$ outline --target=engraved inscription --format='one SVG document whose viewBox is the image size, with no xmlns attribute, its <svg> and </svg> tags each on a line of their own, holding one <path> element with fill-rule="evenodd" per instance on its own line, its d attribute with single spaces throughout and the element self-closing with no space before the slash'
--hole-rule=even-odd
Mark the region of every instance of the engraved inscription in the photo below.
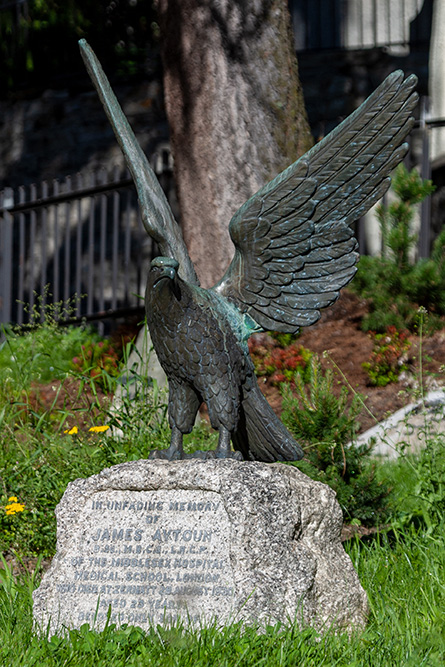
<svg viewBox="0 0 445 667">
<path fill-rule="evenodd" d="M 230 601 L 234 594 L 233 575 L 229 556 L 230 526 L 227 514 L 217 493 L 206 491 L 116 491 L 97 492 L 86 506 L 82 519 L 79 523 L 79 532 L 72 541 L 73 549 L 63 560 L 62 567 L 65 577 L 55 588 L 68 612 L 76 623 L 93 622 L 100 627 L 109 618 L 111 622 L 145 624 L 173 620 L 180 616 L 198 620 L 205 614 L 205 618 L 230 614 Z"/>
</svg>

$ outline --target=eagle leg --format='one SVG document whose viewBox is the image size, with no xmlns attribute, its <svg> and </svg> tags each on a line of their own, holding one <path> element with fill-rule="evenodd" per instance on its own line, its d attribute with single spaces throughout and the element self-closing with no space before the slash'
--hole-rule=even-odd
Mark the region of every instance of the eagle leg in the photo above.
<svg viewBox="0 0 445 667">
<path fill-rule="evenodd" d="M 231 444 L 231 435 L 229 430 L 225 426 L 220 425 L 219 430 L 219 438 L 217 447 L 215 451 L 215 458 L 220 459 L 233 458 L 239 460 L 243 460 L 242 452 L 236 451 L 232 451 Z"/>
<path fill-rule="evenodd" d="M 155 450 L 149 455 L 149 459 L 157 459 L 170 460 L 170 461 L 182 459 L 184 458 L 183 445 L 183 433 L 173 424 L 171 435 L 171 442 L 170 446 L 166 449 L 162 450 Z"/>
</svg>

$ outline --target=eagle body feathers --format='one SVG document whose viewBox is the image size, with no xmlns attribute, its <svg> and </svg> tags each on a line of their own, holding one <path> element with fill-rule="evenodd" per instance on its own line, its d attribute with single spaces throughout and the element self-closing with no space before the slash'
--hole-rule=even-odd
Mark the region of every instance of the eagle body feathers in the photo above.
<svg viewBox="0 0 445 667">
<path fill-rule="evenodd" d="M 252 364 L 248 362 L 247 344 L 236 333 L 228 318 L 226 309 L 220 304 L 221 300 L 217 295 L 187 283 L 177 276 L 156 281 L 157 272 L 152 270 L 147 284 L 146 303 L 147 321 L 155 350 L 168 379 L 171 393 L 170 410 L 172 421 L 178 421 L 175 399 L 179 385 L 188 389 L 191 395 L 189 402 L 195 407 L 196 399 L 207 404 L 212 427 L 218 429 L 222 425 L 232 432 L 237 426 L 241 387 L 253 374 Z M 193 425 L 197 410 L 188 420 L 188 432 Z"/>
<path fill-rule="evenodd" d="M 302 449 L 284 428 L 259 390 L 256 380 L 246 341 L 255 326 L 249 316 L 242 313 L 233 305 L 215 292 L 186 283 L 177 274 L 177 263 L 173 258 L 158 258 L 154 260 L 148 277 L 145 301 L 148 326 L 157 355 L 169 381 L 169 418 L 171 427 L 182 434 L 192 431 L 199 405 L 206 402 L 212 427 L 218 430 L 224 429 L 228 432 L 235 447 L 246 458 L 270 462 L 276 460 L 296 460 L 302 457 Z M 283 437 L 287 445 L 283 449 Z"/>
<path fill-rule="evenodd" d="M 292 333 L 317 321 L 321 310 L 335 302 L 341 290 L 355 275 L 358 253 L 352 225 L 384 195 L 390 184 L 390 173 L 402 160 L 408 149 L 405 140 L 414 123 L 413 112 L 419 98 L 414 91 L 417 79 L 412 75 L 405 78 L 402 71 L 392 72 L 362 105 L 303 156 L 262 188 L 238 209 L 229 224 L 229 232 L 235 248 L 233 259 L 221 280 L 210 290 L 202 290 L 172 211 L 147 159 L 139 145 L 97 59 L 85 40 L 80 40 L 81 51 L 127 162 L 137 188 L 143 223 L 149 235 L 156 241 L 163 257 L 153 260 L 148 279 L 146 298 L 147 319 L 155 349 L 169 380 L 169 413 L 172 435 L 170 448 L 159 454 L 168 459 L 183 458 L 182 436 L 191 430 L 201 401 L 207 402 L 211 424 L 219 430 L 219 444 L 213 455 L 220 457 L 232 456 L 230 440 L 243 457 L 262 461 L 295 460 L 302 457 L 302 450 L 275 415 L 258 388 L 246 344 L 247 337 L 255 331 L 268 330 Z"/>
</svg>

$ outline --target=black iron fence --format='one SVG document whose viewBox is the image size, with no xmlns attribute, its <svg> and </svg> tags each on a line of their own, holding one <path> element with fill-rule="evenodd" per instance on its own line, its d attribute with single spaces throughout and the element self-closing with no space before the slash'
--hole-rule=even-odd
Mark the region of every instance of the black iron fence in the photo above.
<svg viewBox="0 0 445 667">
<path fill-rule="evenodd" d="M 147 269 L 156 249 L 141 223 L 135 189 L 128 172 L 114 169 L 112 173 L 105 171 L 67 178 L 62 182 L 57 181 L 0 192 L 0 322 L 27 323 L 34 307 L 45 308 L 47 304 L 72 301 L 72 318 L 98 320 L 142 309 Z M 431 128 L 445 127 L 445 120 L 429 118 L 427 99 L 421 99 L 420 118 L 412 136 L 420 150 L 420 170 L 422 178 L 431 178 L 429 139 Z M 429 255 L 432 240 L 430 198 L 421 205 L 418 256 L 425 257 Z M 171 157 L 166 146 L 151 161 L 166 192 L 173 190 Z M 360 252 L 368 252 L 363 222 L 358 225 Z"/>
<path fill-rule="evenodd" d="M 19 325 L 29 321 L 33 310 L 45 310 L 50 303 L 71 302 L 71 318 L 99 319 L 122 309 L 136 309 L 142 305 L 141 296 L 144 290 L 145 274 L 154 250 L 152 241 L 143 228 L 138 210 L 136 193 L 129 174 L 115 169 L 111 174 L 104 170 L 84 176 L 68 177 L 62 182 L 43 183 L 38 186 L 20 187 L 15 191 L 7 189 L 0 193 L 0 322 L 13 322 Z"/>
</svg>

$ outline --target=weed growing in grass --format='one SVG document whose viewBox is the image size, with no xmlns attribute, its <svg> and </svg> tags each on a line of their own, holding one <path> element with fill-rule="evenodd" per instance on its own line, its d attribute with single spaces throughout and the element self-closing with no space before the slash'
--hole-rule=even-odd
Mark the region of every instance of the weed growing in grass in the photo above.
<svg viewBox="0 0 445 667">
<path fill-rule="evenodd" d="M 7 516 L 12 516 L 19 513 L 24 511 L 25 507 L 26 506 L 21 503 L 19 503 L 17 497 L 12 497 L 8 498 L 8 503 L 5 507 L 5 512 Z"/>
<path fill-rule="evenodd" d="M 445 433 L 431 434 L 429 423 L 418 433 L 423 445 L 416 455 L 405 452 L 408 444 L 403 442 L 400 447 L 400 455 L 396 462 L 380 464 L 378 472 L 379 479 L 386 479 L 397 492 L 391 500 L 392 524 L 403 530 L 412 525 L 420 527 L 432 535 L 445 520 Z M 443 408 L 435 418 L 443 420 L 445 416 Z"/>
<path fill-rule="evenodd" d="M 81 352 L 83 345 L 100 342 L 98 334 L 89 328 L 75 327 L 66 329 L 60 326 L 54 316 L 53 311 L 49 311 L 43 323 L 37 322 L 18 331 L 9 328 L 3 330 L 4 339 L 0 345 L 0 421 L 10 432 L 27 424 L 33 426 L 35 430 L 41 430 L 49 426 L 58 429 L 62 427 L 65 420 L 63 402 L 64 397 L 74 376 L 72 358 Z M 78 393 L 79 398 L 87 379 L 92 393 L 97 397 L 97 390 L 90 378 L 79 377 L 81 386 Z M 52 388 L 51 401 L 46 400 L 45 407 L 41 405 L 42 392 L 51 393 Z"/>
<path fill-rule="evenodd" d="M 393 524 L 403 529 L 413 524 L 420 525 L 432 533 L 445 521 L 445 433 L 435 427 L 445 422 L 445 406 L 439 403 L 434 410 L 426 410 L 423 379 L 423 335 L 428 314 L 424 307 L 419 307 L 418 313 L 419 352 L 418 363 L 418 385 L 415 394 L 424 413 L 424 421 L 417 434 L 419 448 L 415 455 L 409 453 L 410 442 L 399 442 L 399 459 L 391 466 L 381 464 L 379 476 L 396 477 L 391 483 L 398 489 L 397 502 L 393 509 Z M 411 433 L 410 414 L 406 418 L 406 432 Z"/>
<path fill-rule="evenodd" d="M 32 382 L 46 383 L 56 379 L 63 379 L 71 371 L 72 359 L 87 342 L 101 340 L 96 331 L 89 327 L 75 327 L 65 328 L 59 324 L 71 311 L 76 303 L 64 303 L 46 304 L 44 296 L 39 296 L 30 316 L 30 321 L 19 329 L 7 325 L 2 328 L 2 342 L 0 346 L 0 376 L 3 385 L 10 387 L 13 395 L 16 390 L 28 390 Z"/>
<path fill-rule="evenodd" d="M 425 523 L 429 532 L 435 531 L 438 525 L 442 524 L 445 519 L 445 436 L 442 434 L 434 439 L 429 439 L 426 444 L 425 448 L 421 451 L 415 468 L 416 474 L 416 484 L 412 492 L 421 500 L 421 509 L 417 516 L 421 516 Z"/>
<path fill-rule="evenodd" d="M 104 389 L 110 391 L 113 387 L 112 378 L 117 378 L 121 372 L 118 353 L 109 340 L 89 340 L 87 343 L 81 346 L 81 351 L 78 356 L 73 357 L 72 362 L 72 369 L 82 377 L 88 376 L 93 379 Z"/>
<path fill-rule="evenodd" d="M 99 426 L 95 426 L 88 428 L 89 432 L 96 433 L 102 433 L 107 431 L 110 427 L 109 425 L 97 425 Z"/>
<path fill-rule="evenodd" d="M 432 473 L 433 478 L 430 482 L 428 475 L 430 467 L 425 465 L 425 457 L 430 458 L 428 454 L 421 452 L 416 456 L 408 454 L 402 456 L 396 461 L 380 463 L 377 470 L 378 478 L 390 484 L 393 489 L 390 500 L 391 520 L 391 525 L 401 531 L 411 530 L 412 527 L 432 535 L 436 532 L 437 528 L 444 523 L 445 518 L 443 484 L 444 475 L 445 445 L 444 440 L 440 443 L 434 439 L 430 446 L 436 449 L 442 461 Z"/>
</svg>

